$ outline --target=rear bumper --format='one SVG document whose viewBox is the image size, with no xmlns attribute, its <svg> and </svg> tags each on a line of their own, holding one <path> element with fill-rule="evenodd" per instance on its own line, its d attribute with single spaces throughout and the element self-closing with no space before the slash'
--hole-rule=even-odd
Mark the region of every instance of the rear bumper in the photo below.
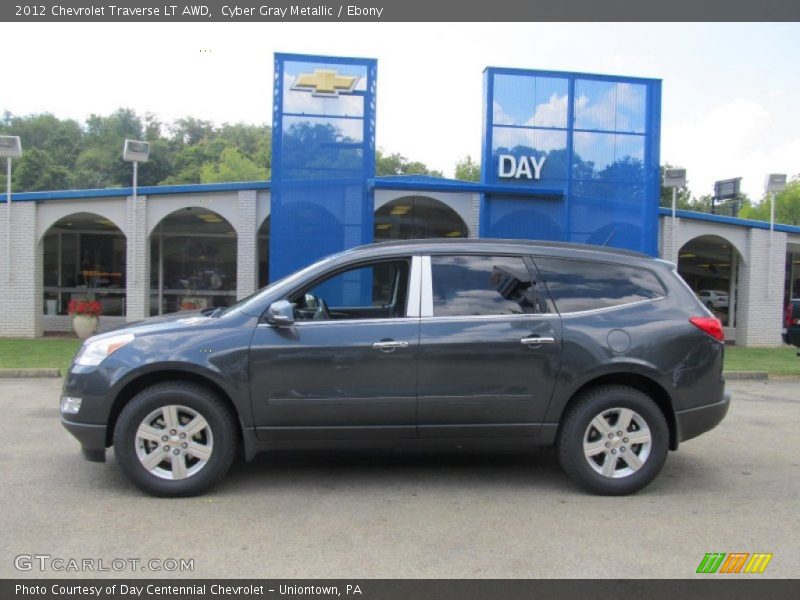
<svg viewBox="0 0 800 600">
<path fill-rule="evenodd" d="M 718 402 L 711 404 L 698 407 L 676 413 L 676 418 L 678 433 L 678 440 L 682 442 L 693 438 L 716 427 L 725 417 L 729 409 L 731 398 L 731 394 L 724 390 L 722 399 Z"/>
<path fill-rule="evenodd" d="M 88 424 L 69 421 L 62 418 L 60 423 L 80 442 L 83 457 L 87 460 L 94 462 L 105 462 L 106 425 Z"/>
</svg>

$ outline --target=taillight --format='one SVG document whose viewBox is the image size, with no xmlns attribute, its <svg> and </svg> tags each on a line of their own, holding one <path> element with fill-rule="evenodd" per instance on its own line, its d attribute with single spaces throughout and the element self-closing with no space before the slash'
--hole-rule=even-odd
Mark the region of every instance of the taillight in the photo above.
<svg viewBox="0 0 800 600">
<path fill-rule="evenodd" d="M 721 321 L 719 319 L 712 317 L 694 317 L 689 319 L 691 323 L 704 332 L 719 341 L 724 343 L 724 334 Z"/>
</svg>

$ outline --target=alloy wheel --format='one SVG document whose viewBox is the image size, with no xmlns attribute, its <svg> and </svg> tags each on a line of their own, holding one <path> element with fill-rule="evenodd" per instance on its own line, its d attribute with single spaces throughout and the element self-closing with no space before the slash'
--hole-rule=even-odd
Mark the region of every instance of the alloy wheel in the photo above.
<svg viewBox="0 0 800 600">
<path fill-rule="evenodd" d="M 137 457 L 144 468 L 152 474 L 162 479 L 173 480 L 185 479 L 194 475 L 207 465 L 213 451 L 213 435 L 207 420 L 198 412 L 185 406 L 177 405 L 166 405 L 151 412 L 142 421 L 136 431 L 135 444 Z"/>
<path fill-rule="evenodd" d="M 652 444 L 652 436 L 648 424 L 640 414 L 628 408 L 613 408 L 605 410 L 593 418 L 587 427 L 583 439 L 583 450 L 586 461 L 594 471 L 608 478 L 622 478 L 627 477 L 640 470 L 650 455 Z"/>
</svg>

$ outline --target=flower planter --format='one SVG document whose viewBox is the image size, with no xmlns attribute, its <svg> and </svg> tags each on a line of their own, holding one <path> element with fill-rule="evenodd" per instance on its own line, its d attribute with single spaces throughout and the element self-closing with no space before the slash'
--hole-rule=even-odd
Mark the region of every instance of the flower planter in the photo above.
<svg viewBox="0 0 800 600">
<path fill-rule="evenodd" d="M 98 318 L 99 317 L 79 314 L 75 314 L 73 317 L 73 328 L 75 332 L 80 339 L 86 339 L 94 334 L 97 328 Z"/>
<path fill-rule="evenodd" d="M 206 309 L 208 306 L 208 301 L 206 298 L 196 297 L 185 297 L 181 299 L 179 310 L 182 311 L 193 311 Z"/>
</svg>

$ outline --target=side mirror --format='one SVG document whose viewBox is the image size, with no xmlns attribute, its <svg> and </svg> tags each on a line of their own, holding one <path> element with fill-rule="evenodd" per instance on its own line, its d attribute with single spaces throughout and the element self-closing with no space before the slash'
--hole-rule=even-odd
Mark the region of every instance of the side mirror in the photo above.
<svg viewBox="0 0 800 600">
<path fill-rule="evenodd" d="M 290 326 L 294 324 L 294 304 L 286 300 L 280 300 L 272 303 L 267 311 L 267 320 L 270 324 L 278 326 Z"/>
</svg>

